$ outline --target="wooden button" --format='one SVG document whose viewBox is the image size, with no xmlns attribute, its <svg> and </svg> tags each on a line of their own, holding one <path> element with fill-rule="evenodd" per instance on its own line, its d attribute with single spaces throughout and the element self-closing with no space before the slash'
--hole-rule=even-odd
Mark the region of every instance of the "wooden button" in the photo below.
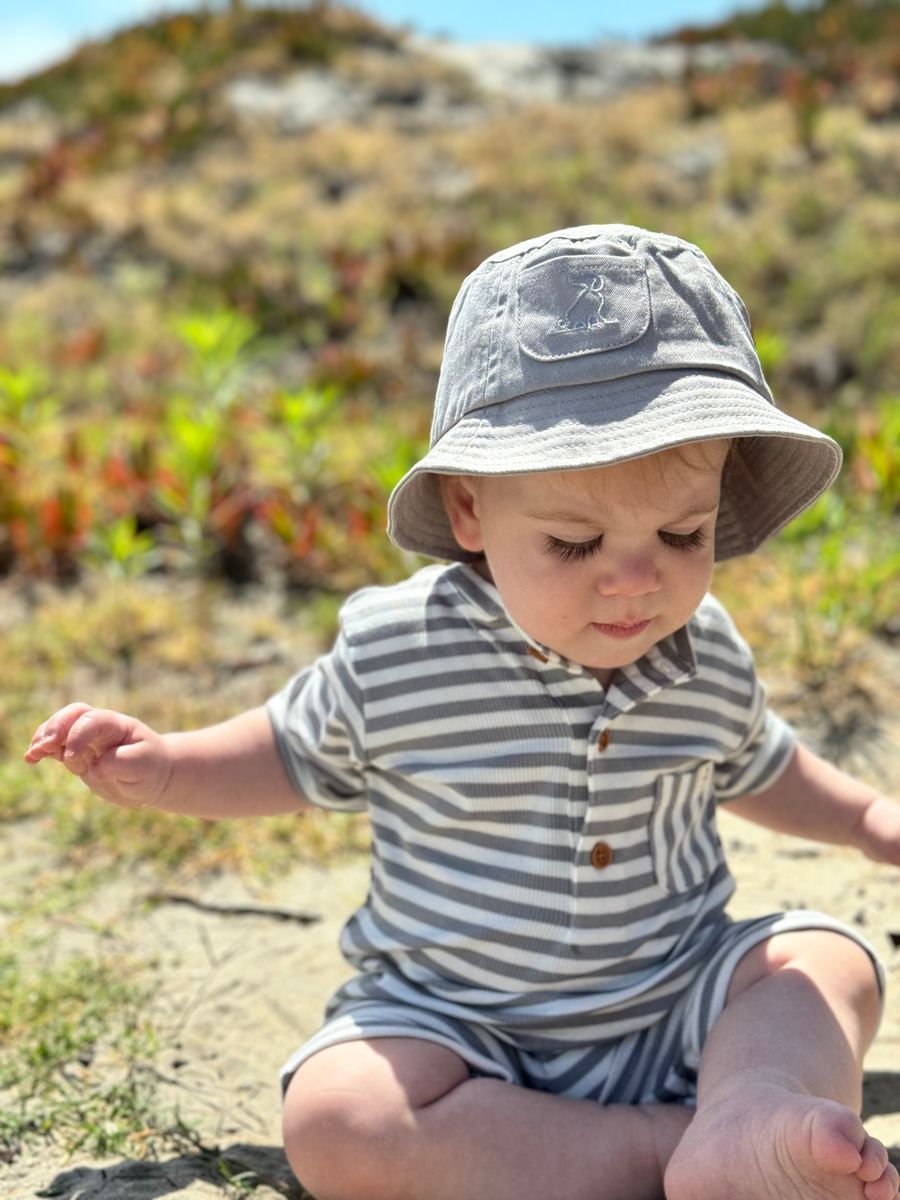
<svg viewBox="0 0 900 1200">
<path fill-rule="evenodd" d="M 597 743 L 598 750 L 602 752 L 606 750 L 609 744 L 610 737 L 608 729 L 604 729 L 599 736 Z"/>
<path fill-rule="evenodd" d="M 540 662 L 545 663 L 549 661 L 547 657 L 540 652 L 535 647 L 528 646 L 526 652 L 531 656 Z"/>
<path fill-rule="evenodd" d="M 607 843 L 600 841 L 595 844 L 591 851 L 591 862 L 592 866 L 599 870 L 604 868 L 610 865 L 613 859 L 613 853 L 611 848 Z"/>
</svg>

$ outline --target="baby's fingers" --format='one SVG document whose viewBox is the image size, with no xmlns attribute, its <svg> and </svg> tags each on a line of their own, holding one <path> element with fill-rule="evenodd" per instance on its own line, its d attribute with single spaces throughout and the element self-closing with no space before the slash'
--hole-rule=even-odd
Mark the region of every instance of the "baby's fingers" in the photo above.
<svg viewBox="0 0 900 1200">
<path fill-rule="evenodd" d="M 75 722 L 91 709 L 91 705 L 81 702 L 75 702 L 57 711 L 35 731 L 24 757 L 27 763 L 36 763 L 47 756 L 62 761 L 70 730 Z"/>
<path fill-rule="evenodd" d="M 135 723 L 132 718 L 111 710 L 91 708 L 77 717 L 70 726 L 62 759 L 63 764 L 75 774 L 82 775 L 88 767 L 101 758 L 106 752 L 127 742 L 134 731 Z"/>
<path fill-rule="evenodd" d="M 26 761 L 36 762 L 45 757 L 55 757 L 74 773 L 82 776 L 88 766 L 110 749 L 127 740 L 134 726 L 131 718 L 109 710 L 96 709 L 86 704 L 79 703 L 68 706 L 52 716 L 36 733 L 26 754 Z"/>
</svg>

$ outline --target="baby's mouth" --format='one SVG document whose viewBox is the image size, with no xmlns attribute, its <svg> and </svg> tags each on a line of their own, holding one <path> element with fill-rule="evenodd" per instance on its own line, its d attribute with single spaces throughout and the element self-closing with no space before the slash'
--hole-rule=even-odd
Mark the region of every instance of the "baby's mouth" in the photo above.
<svg viewBox="0 0 900 1200">
<path fill-rule="evenodd" d="M 644 631 L 651 624 L 651 619 L 646 619 L 641 621 L 617 623 L 592 623 L 594 628 L 606 636 L 623 639 L 636 636 Z"/>
</svg>

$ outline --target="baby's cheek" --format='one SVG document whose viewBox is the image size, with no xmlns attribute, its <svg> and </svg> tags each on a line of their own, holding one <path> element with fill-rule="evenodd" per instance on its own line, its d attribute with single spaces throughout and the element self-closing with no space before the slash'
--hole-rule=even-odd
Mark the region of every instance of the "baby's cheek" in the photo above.
<svg viewBox="0 0 900 1200">
<path fill-rule="evenodd" d="M 676 584 L 675 595 L 679 606 L 685 610 L 684 616 L 689 617 L 699 605 L 706 593 L 710 590 L 713 572 L 713 563 L 711 557 L 708 562 L 704 562 L 691 564 L 689 569 L 685 569 Z"/>
<path fill-rule="evenodd" d="M 535 619 L 540 621 L 544 626 L 553 629 L 563 630 L 570 627 L 575 619 L 570 590 L 560 591 L 552 591 L 548 588 L 539 592 L 536 598 Z"/>
</svg>

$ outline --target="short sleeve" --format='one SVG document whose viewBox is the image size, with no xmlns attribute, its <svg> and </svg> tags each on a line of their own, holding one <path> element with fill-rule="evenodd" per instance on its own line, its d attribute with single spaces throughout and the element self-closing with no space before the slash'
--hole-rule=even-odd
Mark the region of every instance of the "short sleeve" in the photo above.
<svg viewBox="0 0 900 1200">
<path fill-rule="evenodd" d="M 363 695 L 353 672 L 348 645 L 341 635 L 330 653 L 299 673 L 279 692 L 269 699 L 266 706 L 272 725 L 278 750 L 288 775 L 297 791 L 311 803 L 333 810 L 362 811 L 366 806 Z"/>
<path fill-rule="evenodd" d="M 789 725 L 768 708 L 765 691 L 754 672 L 752 676 L 752 693 L 746 735 L 733 753 L 715 768 L 715 788 L 718 801 L 726 801 L 764 790 L 773 783 L 786 768 L 792 757 L 796 742 L 795 734 Z"/>
</svg>

